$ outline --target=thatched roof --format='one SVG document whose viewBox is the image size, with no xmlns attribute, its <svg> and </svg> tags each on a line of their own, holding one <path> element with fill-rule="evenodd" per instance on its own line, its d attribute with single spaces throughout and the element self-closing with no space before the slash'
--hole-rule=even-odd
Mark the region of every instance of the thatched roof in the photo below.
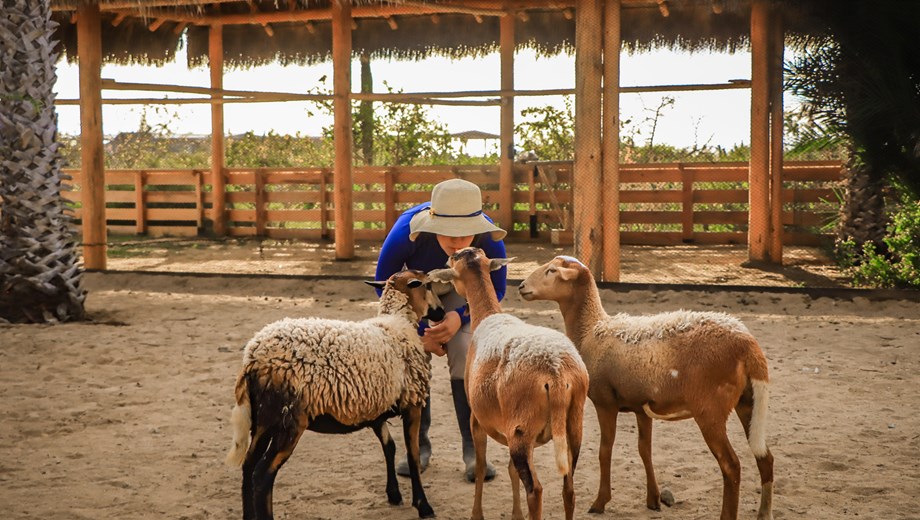
<svg viewBox="0 0 920 520">
<path fill-rule="evenodd" d="M 225 64 L 229 67 L 248 67 L 275 61 L 285 64 L 310 64 L 331 59 L 331 28 L 328 19 L 305 20 L 307 13 L 328 13 L 330 0 L 96 0 L 102 11 L 103 60 L 112 63 L 160 63 L 173 60 L 183 35 L 187 36 L 189 66 L 195 66 L 207 62 L 208 36 L 207 21 L 235 15 L 233 22 L 243 22 L 249 15 L 271 15 L 280 20 L 287 13 L 297 13 L 301 19 L 295 22 L 247 23 L 225 24 L 223 29 Z M 575 27 L 573 1 L 520 0 L 488 2 L 480 0 L 391 1 L 352 1 L 356 15 L 353 36 L 354 54 L 368 53 L 372 58 L 418 59 L 435 55 L 453 57 L 479 56 L 498 50 L 499 18 L 491 15 L 517 6 L 524 13 L 515 17 L 517 47 L 535 49 L 541 56 L 573 51 Z M 750 0 L 667 0 L 667 17 L 656 0 L 622 0 L 622 38 L 627 52 L 663 47 L 690 50 L 718 50 L 731 52 L 748 47 Z M 76 60 L 76 26 L 72 19 L 73 10 L 81 3 L 93 0 L 51 0 L 55 19 L 61 24 L 56 35 L 70 61 Z M 414 8 L 425 14 L 408 14 Z M 786 17 L 794 25 L 798 17 Z M 379 14 L 398 13 L 385 18 Z"/>
</svg>

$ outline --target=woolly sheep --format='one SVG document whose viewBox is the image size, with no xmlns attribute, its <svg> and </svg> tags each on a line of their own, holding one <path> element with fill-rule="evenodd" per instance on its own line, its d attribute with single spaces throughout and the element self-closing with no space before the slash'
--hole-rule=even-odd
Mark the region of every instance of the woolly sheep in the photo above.
<svg viewBox="0 0 920 520">
<path fill-rule="evenodd" d="M 475 493 L 472 520 L 481 520 L 483 516 L 481 499 L 485 470 L 486 434 L 510 449 L 509 471 L 513 493 L 513 519 L 523 519 L 520 503 L 519 482 L 524 481 L 530 520 L 540 519 L 542 515 L 542 487 L 534 470 L 532 454 L 534 448 L 553 439 L 557 468 L 563 476 L 563 499 L 566 518 L 571 520 L 574 512 L 574 474 L 583 435 L 583 410 L 588 388 L 587 370 L 572 342 L 558 331 L 526 324 L 514 316 L 503 314 L 488 273 L 506 264 L 508 259 L 488 259 L 480 248 L 466 248 L 452 255 L 448 263 L 449 268 L 428 273 L 432 280 L 452 282 L 458 293 L 468 298 L 473 335 L 467 358 L 465 382 L 471 409 L 471 426 L 476 453 Z"/>
<path fill-rule="evenodd" d="M 600 462 L 601 474 L 599 492 L 589 512 L 601 514 L 611 497 L 610 468 L 618 411 L 636 413 L 639 435 L 639 450 L 647 475 L 647 508 L 660 510 L 661 497 L 651 460 L 652 419 L 677 420 L 692 418 L 696 421 L 708 446 L 720 465 L 724 483 L 721 519 L 736 519 L 739 505 L 740 464 L 726 434 L 727 419 L 733 408 L 741 421 L 757 463 L 762 485 L 759 519 L 772 519 L 773 457 L 766 444 L 768 393 L 768 370 L 767 361 L 756 340 L 740 321 L 723 313 L 680 311 L 649 316 L 609 315 L 604 311 L 592 273 L 578 259 L 560 256 L 535 270 L 518 288 L 524 300 L 552 300 L 558 303 L 564 319 L 566 332 L 576 345 L 589 370 L 590 378 L 589 396 L 596 408 L 601 430 Z"/>
<path fill-rule="evenodd" d="M 227 458 L 228 465 L 242 466 L 243 475 L 242 490 L 244 519 L 272 519 L 272 489 L 277 472 L 290 456 L 304 430 L 337 435 L 371 427 L 383 447 L 387 474 L 386 493 L 390 504 L 399 504 L 403 501 L 396 481 L 394 459 L 396 447 L 387 427 L 387 418 L 402 416 L 412 483 L 412 502 L 421 517 L 433 517 L 434 513 L 426 498 L 420 479 L 418 439 L 421 411 L 429 392 L 430 354 L 425 353 L 417 332 L 419 318 L 443 319 L 443 310 L 424 273 L 405 269 L 383 282 L 365 282 L 383 289 L 377 317 L 355 322 L 313 318 L 286 319 L 267 325 L 250 340 L 244 349 L 243 362 L 235 387 L 236 404 L 232 413 L 233 443 Z"/>
</svg>

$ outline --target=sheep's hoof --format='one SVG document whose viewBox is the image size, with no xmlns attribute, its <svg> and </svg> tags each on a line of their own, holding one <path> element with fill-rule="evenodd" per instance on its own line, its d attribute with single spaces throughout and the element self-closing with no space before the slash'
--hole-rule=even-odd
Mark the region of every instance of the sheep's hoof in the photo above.
<svg viewBox="0 0 920 520">
<path fill-rule="evenodd" d="M 589 507 L 588 513 L 593 514 L 603 514 L 605 510 L 605 506 L 596 506 L 592 505 L 590 509 Z"/>
<path fill-rule="evenodd" d="M 423 501 L 418 504 L 417 509 L 418 507 L 418 513 L 420 518 L 433 518 L 436 516 L 435 513 L 430 505 L 427 501 Z"/>
<path fill-rule="evenodd" d="M 392 505 L 401 505 L 403 502 L 401 495 L 397 490 L 395 493 L 387 493 L 388 503 Z"/>
<path fill-rule="evenodd" d="M 672 507 L 676 502 L 674 496 L 670 490 L 665 489 L 665 490 L 661 492 L 661 502 L 668 507 Z"/>
</svg>

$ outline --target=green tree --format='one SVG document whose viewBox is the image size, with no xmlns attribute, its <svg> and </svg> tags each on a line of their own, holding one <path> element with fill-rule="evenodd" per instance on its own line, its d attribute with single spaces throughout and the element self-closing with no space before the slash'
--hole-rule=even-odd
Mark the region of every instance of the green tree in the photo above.
<svg viewBox="0 0 920 520">
<path fill-rule="evenodd" d="M 54 64 L 57 60 L 52 37 L 55 25 L 51 20 L 51 10 L 48 0 L 5 0 L 0 23 L 0 108 L 0 248 L 0 320 L 38 323 L 84 319 L 84 293 L 72 221 L 61 195 L 62 184 L 61 159 L 55 139 L 57 131 L 53 87 L 57 79 Z"/>
</svg>

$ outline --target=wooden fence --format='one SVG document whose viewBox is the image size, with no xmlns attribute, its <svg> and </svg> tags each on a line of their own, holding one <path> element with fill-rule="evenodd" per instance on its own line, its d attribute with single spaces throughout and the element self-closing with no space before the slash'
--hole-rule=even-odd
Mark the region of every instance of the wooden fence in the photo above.
<svg viewBox="0 0 920 520">
<path fill-rule="evenodd" d="M 748 163 L 675 163 L 669 164 L 621 164 L 621 241 L 625 244 L 746 244 L 748 197 Z M 333 172 L 331 168 L 227 168 L 228 233 L 232 236 L 260 236 L 272 238 L 332 238 L 334 225 L 333 198 Z M 208 216 L 212 201 L 210 169 L 187 170 L 106 170 L 106 215 L 109 233 L 194 236 L 210 228 Z M 480 185 L 488 213 L 494 214 L 498 194 L 498 166 L 463 166 L 356 167 L 353 174 L 355 239 L 381 240 L 402 210 L 428 200 L 433 184 L 456 176 Z M 783 209 L 784 243 L 792 245 L 816 245 L 825 239 L 840 204 L 834 190 L 841 178 L 842 168 L 840 161 L 786 162 L 783 169 Z M 571 204 L 572 162 L 543 162 L 515 165 L 511 240 L 549 240 L 551 229 L 571 228 Z M 73 190 L 66 193 L 80 219 L 79 170 L 66 170 L 73 178 Z"/>
</svg>

